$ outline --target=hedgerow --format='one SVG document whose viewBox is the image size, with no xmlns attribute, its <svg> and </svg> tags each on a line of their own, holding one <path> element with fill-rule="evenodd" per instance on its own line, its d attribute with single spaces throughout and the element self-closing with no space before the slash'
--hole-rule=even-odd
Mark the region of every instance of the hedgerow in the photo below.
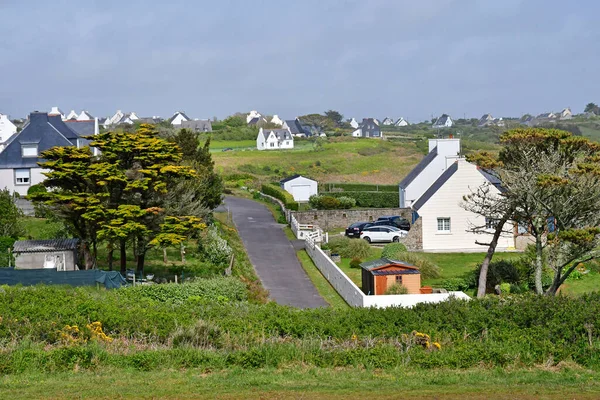
<svg viewBox="0 0 600 400">
<path fill-rule="evenodd" d="M 298 209 L 298 203 L 296 202 L 291 194 L 277 186 L 273 184 L 263 184 L 261 188 L 262 193 L 269 195 L 278 199 L 283 202 L 287 209 L 297 211 Z"/>
<path fill-rule="evenodd" d="M 343 192 L 332 192 L 326 193 L 327 196 L 338 197 L 346 197 L 353 198 L 356 202 L 356 207 L 375 208 L 397 208 L 399 205 L 399 198 L 397 192 L 365 192 L 345 191 Z"/>
</svg>

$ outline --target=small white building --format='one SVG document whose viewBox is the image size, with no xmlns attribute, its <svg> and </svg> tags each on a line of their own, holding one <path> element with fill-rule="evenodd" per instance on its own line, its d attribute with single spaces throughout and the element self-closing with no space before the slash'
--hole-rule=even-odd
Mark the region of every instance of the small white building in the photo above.
<svg viewBox="0 0 600 400">
<path fill-rule="evenodd" d="M 447 114 L 444 114 L 436 120 L 432 127 L 435 128 L 445 128 L 452 127 L 454 123 L 451 117 Z"/>
<path fill-rule="evenodd" d="M 0 113 L 0 153 L 4 149 L 5 145 L 9 138 L 13 136 L 17 131 L 17 127 L 12 122 L 7 115 Z"/>
<path fill-rule="evenodd" d="M 89 121 L 94 120 L 94 118 L 88 111 L 84 110 L 83 110 L 76 119 L 79 121 Z"/>
<path fill-rule="evenodd" d="M 418 215 L 421 220 L 422 234 L 422 247 L 425 252 L 483 252 L 487 247 L 476 244 L 476 242 L 489 242 L 494 232 L 493 221 L 487 221 L 484 217 L 466 210 L 461 205 L 464 201 L 464 196 L 474 192 L 483 185 L 489 186 L 491 193 L 497 195 L 501 194 L 499 181 L 464 159 L 460 158 L 452 163 L 414 204 L 412 208 Z M 515 246 L 514 235 L 504 233 L 499 240 L 496 250 L 501 251 L 514 250 Z M 486 226 L 489 225 L 489 233 L 481 234 L 474 233 L 469 231 L 473 226 Z M 506 230 L 512 230 L 510 226 L 506 226 Z"/>
<path fill-rule="evenodd" d="M 271 119 L 270 123 L 275 124 L 281 126 L 283 126 L 284 122 L 278 115 L 274 115 Z"/>
<path fill-rule="evenodd" d="M 295 175 L 280 181 L 281 187 L 293 196 L 294 200 L 298 202 L 308 202 L 311 195 L 318 195 L 318 182 L 314 180 L 298 175 Z"/>
<path fill-rule="evenodd" d="M 77 112 L 75 110 L 71 110 L 63 119 L 68 120 L 75 119 L 75 121 L 78 117 L 78 115 Z"/>
<path fill-rule="evenodd" d="M 444 171 L 458 159 L 461 150 L 460 143 L 460 139 L 430 139 L 428 143 L 429 145 L 429 152 L 409 173 L 399 184 L 399 204 L 400 208 L 409 208 L 418 199 L 422 196 L 425 192 L 439 177 Z"/>
<path fill-rule="evenodd" d="M 293 137 L 288 129 L 268 129 L 260 128 L 257 138 L 257 150 L 269 150 L 290 149 L 294 149 L 294 141 Z"/>
<path fill-rule="evenodd" d="M 246 118 L 247 120 L 247 124 L 249 124 L 253 119 L 258 118 L 258 119 L 262 118 L 262 114 L 255 110 L 253 110 L 249 112 Z"/>
<path fill-rule="evenodd" d="M 398 127 L 402 127 L 407 126 L 410 124 L 402 117 L 400 117 L 394 124 L 394 126 Z"/>
</svg>

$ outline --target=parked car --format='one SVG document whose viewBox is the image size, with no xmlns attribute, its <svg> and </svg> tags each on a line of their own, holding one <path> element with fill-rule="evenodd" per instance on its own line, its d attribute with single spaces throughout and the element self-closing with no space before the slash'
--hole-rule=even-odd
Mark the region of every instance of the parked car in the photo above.
<svg viewBox="0 0 600 400">
<path fill-rule="evenodd" d="M 360 238 L 360 234 L 362 233 L 363 229 L 373 224 L 366 222 L 358 222 L 352 224 L 347 228 L 345 232 L 345 236 L 352 238 Z"/>
<path fill-rule="evenodd" d="M 360 236 L 360 237 L 370 243 L 381 242 L 399 242 L 400 238 L 405 237 L 408 233 L 407 231 L 399 229 L 400 228 L 389 226 L 371 226 L 364 228 Z"/>
<path fill-rule="evenodd" d="M 377 219 L 372 225 L 382 225 L 395 226 L 403 230 L 408 231 L 410 230 L 410 222 L 406 218 L 399 216 L 382 216 Z"/>
<path fill-rule="evenodd" d="M 222 152 L 232 151 L 234 149 L 230 147 L 226 148 L 224 148 L 223 147 Z"/>
</svg>

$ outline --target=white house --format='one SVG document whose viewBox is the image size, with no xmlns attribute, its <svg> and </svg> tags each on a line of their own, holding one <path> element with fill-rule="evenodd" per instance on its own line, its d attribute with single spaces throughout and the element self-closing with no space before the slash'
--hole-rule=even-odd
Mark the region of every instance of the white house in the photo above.
<svg viewBox="0 0 600 400">
<path fill-rule="evenodd" d="M 294 200 L 298 202 L 308 202 L 310 196 L 318 194 L 318 182 L 314 180 L 298 175 L 295 175 L 280 181 L 281 187 L 293 196 Z"/>
<path fill-rule="evenodd" d="M 66 120 L 66 117 L 64 113 L 60 108 L 55 106 L 56 107 L 52 107 L 50 113 L 49 111 L 49 115 L 60 115 L 61 117 L 61 119 Z"/>
<path fill-rule="evenodd" d="M 0 154 L 0 188 L 6 188 L 10 191 L 25 195 L 30 186 L 40 183 L 45 179 L 44 170 L 36 164 L 41 160 L 40 156 L 42 152 L 56 146 L 78 146 L 85 145 L 84 139 L 63 121 L 60 115 L 49 115 L 44 112 L 34 112 L 30 114 L 28 122 L 23 129 L 8 141 L 4 150 Z M 94 122 L 88 122 L 94 125 Z"/>
<path fill-rule="evenodd" d="M 191 119 L 182 111 L 177 111 L 171 118 L 168 122 L 172 125 L 178 126 L 181 125 L 183 121 L 190 121 Z"/>
<path fill-rule="evenodd" d="M 455 251 L 468 252 L 483 252 L 487 247 L 476 244 L 476 241 L 485 243 L 490 241 L 494 231 L 493 221 L 487 221 L 486 218 L 466 210 L 460 205 L 464 202 L 463 197 L 475 191 L 483 185 L 488 185 L 492 194 L 500 195 L 500 183 L 496 178 L 486 173 L 464 159 L 460 158 L 452 163 L 414 204 L 412 208 L 418 215 L 421 220 L 422 234 L 422 245 L 423 251 L 436 252 L 451 252 Z M 505 234 L 500 237 L 496 250 L 500 251 L 515 250 L 515 235 Z M 469 231 L 474 226 L 488 226 L 488 233 L 477 234 Z M 507 230 L 513 231 L 507 226 Z"/>
<path fill-rule="evenodd" d="M 410 124 L 402 117 L 401 117 L 393 124 L 397 127 L 400 127 L 407 126 Z"/>
<path fill-rule="evenodd" d="M 376 138 L 382 139 L 383 135 L 379 125 L 374 118 L 364 118 L 362 122 L 357 129 L 352 132 L 352 137 Z"/>
<path fill-rule="evenodd" d="M 12 136 L 17 132 L 17 127 L 12 122 L 7 115 L 0 113 L 0 152 L 2 152 L 5 146 L 5 144 L 9 139 Z"/>
<path fill-rule="evenodd" d="M 394 125 L 394 120 L 392 118 L 388 117 L 387 117 L 383 119 L 381 123 L 382 125 L 389 126 Z"/>
<path fill-rule="evenodd" d="M 268 129 L 260 128 L 257 138 L 257 150 L 267 150 L 290 149 L 294 148 L 294 140 L 289 130 L 285 129 Z"/>
<path fill-rule="evenodd" d="M 278 115 L 274 115 L 271 119 L 271 123 L 281 126 L 283 126 L 284 122 Z"/>
<path fill-rule="evenodd" d="M 249 124 L 253 119 L 258 118 L 260 119 L 262 116 L 263 115 L 258 112 L 259 111 L 253 110 L 249 112 L 247 116 L 247 124 Z"/>
<path fill-rule="evenodd" d="M 454 123 L 452 119 L 449 115 L 445 114 L 444 114 L 436 120 L 432 127 L 435 128 L 443 128 L 452 127 Z"/>
<path fill-rule="evenodd" d="M 353 128 L 357 129 L 359 126 L 359 124 L 355 118 L 352 118 L 349 122 L 350 126 Z"/>
<path fill-rule="evenodd" d="M 399 184 L 399 204 L 401 208 L 405 208 L 409 207 L 418 199 L 422 196 L 425 192 L 439 177 L 460 155 L 460 139 L 429 139 L 429 152 L 408 174 Z"/>
<path fill-rule="evenodd" d="M 78 117 L 78 115 L 75 110 L 71 110 L 64 118 L 66 120 L 77 119 Z"/>
<path fill-rule="evenodd" d="M 88 111 L 84 110 L 77 116 L 79 117 L 75 118 L 79 121 L 89 121 L 94 120 L 94 118 Z"/>
</svg>

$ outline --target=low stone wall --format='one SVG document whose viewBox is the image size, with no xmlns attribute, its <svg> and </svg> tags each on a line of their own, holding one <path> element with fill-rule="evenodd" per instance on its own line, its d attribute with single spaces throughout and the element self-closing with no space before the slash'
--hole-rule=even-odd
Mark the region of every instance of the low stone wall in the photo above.
<svg viewBox="0 0 600 400">
<path fill-rule="evenodd" d="M 400 242 L 404 244 L 409 251 L 420 251 L 423 249 L 422 240 L 422 220 L 423 219 L 419 218 L 412 224 L 411 229 L 408 234 L 405 238 L 400 239 Z"/>
<path fill-rule="evenodd" d="M 335 229 L 346 229 L 350 224 L 358 222 L 368 222 L 377 220 L 380 216 L 394 215 L 398 215 L 402 216 L 410 221 L 412 220 L 412 210 L 408 208 L 387 208 L 377 209 L 374 208 L 370 209 L 333 210 L 292 211 L 297 221 L 302 224 L 318 224 L 323 230 L 327 231 Z"/>
</svg>

